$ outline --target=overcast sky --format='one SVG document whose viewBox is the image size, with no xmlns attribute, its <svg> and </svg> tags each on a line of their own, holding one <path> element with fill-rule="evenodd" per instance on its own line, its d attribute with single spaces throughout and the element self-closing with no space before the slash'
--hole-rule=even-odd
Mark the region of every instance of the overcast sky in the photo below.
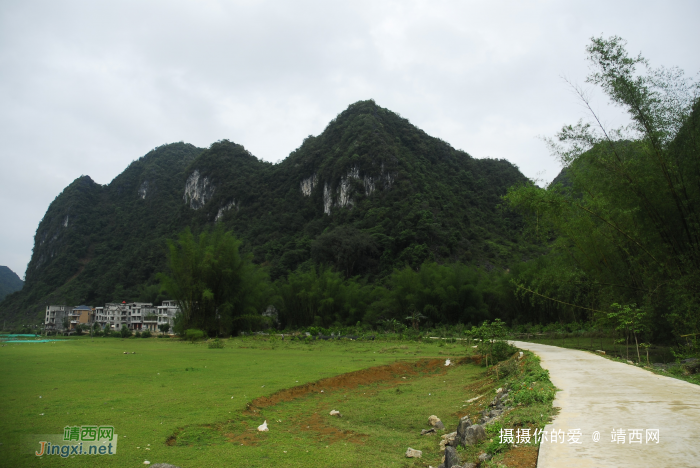
<svg viewBox="0 0 700 468">
<path fill-rule="evenodd" d="M 74 179 L 85 174 L 106 185 L 133 161 L 163 143 L 182 141 L 205 147 L 224 137 L 242 145 L 261 159 L 278 162 L 299 146 L 306 136 L 319 134 L 329 121 L 353 102 L 371 98 L 429 133 L 478 158 L 505 158 L 517 165 L 527 177 L 550 181 L 561 170 L 539 137 L 554 135 L 563 125 L 587 116 L 562 76 L 582 85 L 588 72 L 584 49 L 592 36 L 617 35 L 627 39 L 630 53 L 642 53 L 655 66 L 679 66 L 694 77 L 700 68 L 699 1 L 408 1 L 294 1 L 191 1 L 1 0 L 0 11 L 0 261 L 22 276 L 30 259 L 34 232 L 52 200 Z M 610 124 L 622 121 L 618 110 L 608 107 L 602 94 L 594 93 L 594 103 Z"/>
</svg>

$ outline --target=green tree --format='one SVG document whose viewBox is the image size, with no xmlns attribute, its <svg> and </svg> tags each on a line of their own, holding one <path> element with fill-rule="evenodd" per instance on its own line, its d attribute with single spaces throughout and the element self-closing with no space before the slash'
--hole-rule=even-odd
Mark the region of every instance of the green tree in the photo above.
<svg viewBox="0 0 700 468">
<path fill-rule="evenodd" d="M 126 325 L 122 325 L 120 332 L 121 337 L 124 338 L 130 337 L 132 336 L 132 332 Z"/>
<path fill-rule="evenodd" d="M 247 314 L 259 314 L 265 306 L 269 285 L 266 272 L 252 263 L 250 255 L 241 255 L 239 251 L 240 243 L 231 232 L 226 232 L 219 226 L 212 231 L 204 231 L 196 238 L 188 228 L 181 233 L 177 242 L 168 241 L 169 255 L 169 274 L 161 273 L 159 277 L 163 288 L 176 300 L 181 310 L 180 319 L 176 324 L 176 332 L 180 326 L 179 334 L 190 328 L 200 329 L 211 335 L 222 333 L 227 334 L 231 332 L 233 318 Z"/>
<path fill-rule="evenodd" d="M 637 304 L 621 305 L 617 303 L 612 303 L 611 308 L 615 310 L 607 314 L 608 318 L 615 324 L 616 329 L 625 332 L 626 340 L 626 348 L 628 344 L 629 333 L 633 335 L 635 341 L 635 345 L 638 356 L 638 362 L 641 362 L 639 348 L 638 335 L 647 329 L 646 320 L 646 312 L 641 308 L 637 308 Z M 629 359 L 628 351 L 627 358 Z"/>
<path fill-rule="evenodd" d="M 169 331 L 170 329 L 170 325 L 167 323 L 163 323 L 158 325 L 159 330 L 160 330 L 163 335 Z"/>
<path fill-rule="evenodd" d="M 684 77 L 679 69 L 653 69 L 642 56 L 630 57 L 621 38 L 593 38 L 586 51 L 593 70 L 586 81 L 602 88 L 613 103 L 626 111 L 630 119 L 629 125 L 612 130 L 601 124 L 602 118 L 591 111 L 592 122 L 567 126 L 548 144 L 566 169 L 565 183 L 553 183 L 545 191 L 530 183 L 511 189 L 506 198 L 510 205 L 527 215 L 531 233 L 553 246 L 549 267 L 565 274 L 552 274 L 547 296 L 586 312 L 592 319 L 592 312 L 618 300 L 643 304 L 652 311 L 657 330 L 664 330 L 669 323 L 677 335 L 684 331 L 700 331 L 700 316 L 692 312 L 700 306 L 700 135 L 700 105 L 698 84 Z M 576 87 L 584 104 L 592 108 L 585 92 Z"/>
</svg>

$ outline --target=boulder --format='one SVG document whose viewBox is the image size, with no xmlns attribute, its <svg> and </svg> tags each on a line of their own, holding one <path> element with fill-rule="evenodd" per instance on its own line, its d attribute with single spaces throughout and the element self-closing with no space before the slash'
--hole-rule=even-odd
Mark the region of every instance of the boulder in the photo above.
<svg viewBox="0 0 700 468">
<path fill-rule="evenodd" d="M 457 431 L 457 445 L 466 445 L 465 442 L 466 431 L 469 426 L 471 426 L 471 419 L 467 416 L 463 416 L 460 420 L 458 424 Z"/>
<path fill-rule="evenodd" d="M 432 429 L 424 429 L 421 431 L 421 435 L 431 435 L 436 433 L 436 429 L 434 428 L 430 428 Z"/>
<path fill-rule="evenodd" d="M 433 415 L 432 415 L 428 417 L 428 422 L 431 426 L 435 427 L 438 422 L 440 422 L 440 420 L 437 416 Z"/>
<path fill-rule="evenodd" d="M 482 453 L 484 454 L 479 455 L 478 459 L 482 462 L 488 461 L 488 459 L 489 461 L 492 457 L 493 456 L 487 453 Z"/>
<path fill-rule="evenodd" d="M 404 455 L 408 458 L 422 458 L 422 451 L 413 449 L 409 447 Z"/>
<path fill-rule="evenodd" d="M 445 449 L 445 468 L 451 468 L 456 467 L 460 468 L 461 460 L 455 448 L 451 446 L 447 446 Z"/>
<path fill-rule="evenodd" d="M 443 425 L 442 421 L 438 421 L 435 425 L 435 429 L 440 430 L 444 430 L 445 428 L 444 423 Z"/>
<path fill-rule="evenodd" d="M 474 445 L 480 441 L 486 439 L 486 434 L 483 426 L 479 425 L 471 425 L 466 429 L 464 441 L 464 445 Z"/>
</svg>

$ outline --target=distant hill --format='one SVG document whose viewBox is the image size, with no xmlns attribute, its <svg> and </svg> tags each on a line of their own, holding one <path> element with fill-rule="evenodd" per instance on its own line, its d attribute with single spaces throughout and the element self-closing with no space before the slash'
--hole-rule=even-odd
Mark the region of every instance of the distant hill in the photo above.
<svg viewBox="0 0 700 468">
<path fill-rule="evenodd" d="M 22 289 L 24 283 L 19 277 L 19 276 L 6 266 L 0 266 L 0 302 L 8 295 L 14 292 Z"/>
<path fill-rule="evenodd" d="M 161 146 L 132 163 L 108 185 L 98 185 L 85 175 L 75 180 L 51 203 L 36 232 L 33 254 L 26 273 L 26 287 L 0 306 L 0 315 L 9 321 L 38 317 L 45 303 L 88 304 L 100 305 L 107 301 L 158 300 L 155 274 L 165 268 L 165 242 L 189 225 L 195 232 L 220 222 L 243 240 L 243 249 L 253 255 L 255 262 L 268 266 L 273 279 L 306 264 L 327 263 L 348 275 L 362 275 L 372 282 L 407 264 L 416 267 L 426 260 L 463 262 L 488 268 L 506 268 L 512 263 L 539 255 L 539 249 L 521 238 L 521 220 L 516 214 L 500 209 L 501 197 L 510 186 L 526 181 L 518 169 L 506 160 L 476 159 L 413 126 L 409 121 L 369 100 L 353 104 L 335 118 L 318 137 L 310 136 L 279 165 L 261 161 L 239 145 L 223 139 L 204 150 L 182 142 Z"/>
</svg>

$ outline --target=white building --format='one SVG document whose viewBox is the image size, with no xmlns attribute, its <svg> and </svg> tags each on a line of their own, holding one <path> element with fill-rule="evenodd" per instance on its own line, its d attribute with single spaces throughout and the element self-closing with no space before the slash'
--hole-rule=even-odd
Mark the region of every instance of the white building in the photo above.
<svg viewBox="0 0 700 468">
<path fill-rule="evenodd" d="M 66 305 L 50 305 L 46 307 L 45 324 L 45 331 L 55 331 L 64 330 L 63 321 L 69 309 Z"/>
<path fill-rule="evenodd" d="M 152 332 L 158 332 L 158 326 L 164 323 L 168 323 L 172 332 L 175 316 L 180 312 L 175 301 L 165 300 L 162 305 L 155 307 L 150 303 L 144 303 L 136 302 L 127 304 L 125 301 L 121 303 L 108 303 L 103 307 L 95 307 L 95 321 L 103 327 L 109 325 L 111 330 L 115 331 L 119 331 L 122 326 L 126 326 L 133 331 L 150 330 Z"/>
<path fill-rule="evenodd" d="M 179 314 L 180 310 L 178 306 L 176 301 L 172 300 L 166 300 L 162 302 L 162 305 L 157 307 L 158 313 L 158 326 L 166 323 L 170 325 L 169 333 L 173 333 L 175 317 Z"/>
</svg>

